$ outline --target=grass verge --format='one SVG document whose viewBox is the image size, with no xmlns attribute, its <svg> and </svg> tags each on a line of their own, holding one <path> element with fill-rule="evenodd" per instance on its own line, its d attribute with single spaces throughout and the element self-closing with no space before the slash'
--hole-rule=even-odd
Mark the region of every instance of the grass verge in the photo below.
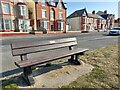
<svg viewBox="0 0 120 90">
<path fill-rule="evenodd" d="M 115 45 L 113 45 L 98 49 L 92 52 L 86 54 L 81 57 L 80 57 L 82 61 L 85 61 L 83 62 L 88 63 L 94 66 L 95 67 L 92 71 L 92 72 L 86 75 L 82 76 L 78 78 L 74 81 L 68 85 L 60 87 L 63 89 L 64 88 L 108 88 L 117 89 L 119 88 L 118 84 L 119 84 L 118 80 L 119 76 L 118 71 L 118 44 Z"/>
</svg>

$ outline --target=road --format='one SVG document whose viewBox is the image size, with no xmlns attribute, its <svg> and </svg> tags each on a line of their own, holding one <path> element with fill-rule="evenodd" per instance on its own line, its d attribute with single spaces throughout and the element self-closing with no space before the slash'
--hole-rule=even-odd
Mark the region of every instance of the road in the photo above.
<svg viewBox="0 0 120 90">
<path fill-rule="evenodd" d="M 95 49 L 107 46 L 113 44 L 118 43 L 118 36 L 108 36 L 106 32 L 93 32 L 89 33 L 85 33 L 71 34 L 56 34 L 58 35 L 53 34 L 55 35 L 51 34 L 47 35 L 33 36 L 27 36 L 11 37 L 4 37 L 0 38 L 1 43 L 2 42 L 0 46 L 2 51 L 0 52 L 1 58 L 1 63 L 0 63 L 2 67 L 1 69 L 1 73 L 8 75 L 5 73 L 10 73 L 12 71 L 19 70 L 15 68 L 17 68 L 14 64 L 15 61 L 20 60 L 20 57 L 13 57 L 11 53 L 10 43 L 18 41 L 20 42 L 25 41 L 39 41 L 50 40 L 62 38 L 75 37 L 77 38 L 78 42 L 78 43 L 77 47 L 84 48 L 89 48 L 89 51 L 91 51 Z M 38 56 L 38 54 L 34 54 L 32 55 L 27 56 L 31 58 L 32 58 L 36 56 Z"/>
</svg>

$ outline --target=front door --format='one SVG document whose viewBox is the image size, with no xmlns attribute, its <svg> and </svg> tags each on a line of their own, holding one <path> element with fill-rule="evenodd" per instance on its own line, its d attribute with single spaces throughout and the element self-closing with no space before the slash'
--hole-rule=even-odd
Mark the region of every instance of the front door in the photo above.
<svg viewBox="0 0 120 90">
<path fill-rule="evenodd" d="M 51 31 L 54 31 L 54 25 L 51 25 Z"/>
</svg>

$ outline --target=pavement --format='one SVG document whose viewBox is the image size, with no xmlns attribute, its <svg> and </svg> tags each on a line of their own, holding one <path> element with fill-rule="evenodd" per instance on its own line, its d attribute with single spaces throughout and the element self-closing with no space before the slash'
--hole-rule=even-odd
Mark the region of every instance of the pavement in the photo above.
<svg viewBox="0 0 120 90">
<path fill-rule="evenodd" d="M 112 44 L 118 43 L 118 37 L 120 36 L 108 36 L 108 33 L 106 32 L 92 32 L 88 33 L 84 33 L 70 34 L 60 34 L 54 35 L 56 34 L 49 34 L 48 36 L 48 34 L 37 36 L 31 35 L 27 36 L 23 36 L 13 37 L 15 36 L 9 37 L 1 37 L 0 40 L 0 45 L 1 43 L 0 47 L 1 49 L 0 56 L 1 54 L 0 62 L 1 68 L 0 72 L 2 73 L 3 77 L 10 75 L 17 72 L 22 71 L 16 67 L 14 63 L 15 61 L 19 61 L 20 59 L 20 57 L 14 57 L 12 56 L 10 44 L 13 42 L 21 42 L 25 41 L 27 42 L 32 41 L 30 42 L 35 41 L 39 41 L 50 40 L 63 38 L 76 37 L 78 41 L 78 43 L 77 47 L 82 48 L 89 48 L 89 51 L 92 51 L 98 48 L 105 47 Z M 43 55 L 43 53 L 40 53 L 36 54 L 28 55 L 29 58 L 33 58 L 38 56 Z M 47 54 L 49 54 L 52 52 L 47 52 Z"/>
</svg>

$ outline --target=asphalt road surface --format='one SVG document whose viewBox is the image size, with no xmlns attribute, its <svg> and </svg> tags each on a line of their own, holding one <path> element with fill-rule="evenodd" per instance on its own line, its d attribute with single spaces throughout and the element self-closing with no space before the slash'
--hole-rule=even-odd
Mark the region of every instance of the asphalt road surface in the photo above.
<svg viewBox="0 0 120 90">
<path fill-rule="evenodd" d="M 0 70 L 3 75 L 3 76 L 8 75 L 12 72 L 17 71 L 15 72 L 19 71 L 15 65 L 14 63 L 15 61 L 19 61 L 20 59 L 20 57 L 13 57 L 11 53 L 11 49 L 10 45 L 12 42 L 16 42 L 16 41 L 20 42 L 24 41 L 28 42 L 29 41 L 39 41 L 50 40 L 63 38 L 76 37 L 78 42 L 78 43 L 77 47 L 82 48 L 89 48 L 89 51 L 91 51 L 95 49 L 103 47 L 114 44 L 118 43 L 118 37 L 120 36 L 110 36 L 105 32 L 93 32 L 89 33 L 85 33 L 69 34 L 59 34 L 55 35 L 57 34 L 52 35 L 54 34 L 44 35 L 36 36 L 32 35 L 28 36 L 10 37 L 2 37 L 0 38 L 1 46 L 0 44 L 1 49 L 0 50 L 1 50 L 0 54 L 1 56 L 0 63 L 1 67 Z M 30 58 L 36 57 L 37 56 L 44 55 L 41 53 L 37 54 L 33 54 L 28 56 Z M 51 52 L 47 52 L 49 56 L 50 54 L 51 56 Z"/>
</svg>

